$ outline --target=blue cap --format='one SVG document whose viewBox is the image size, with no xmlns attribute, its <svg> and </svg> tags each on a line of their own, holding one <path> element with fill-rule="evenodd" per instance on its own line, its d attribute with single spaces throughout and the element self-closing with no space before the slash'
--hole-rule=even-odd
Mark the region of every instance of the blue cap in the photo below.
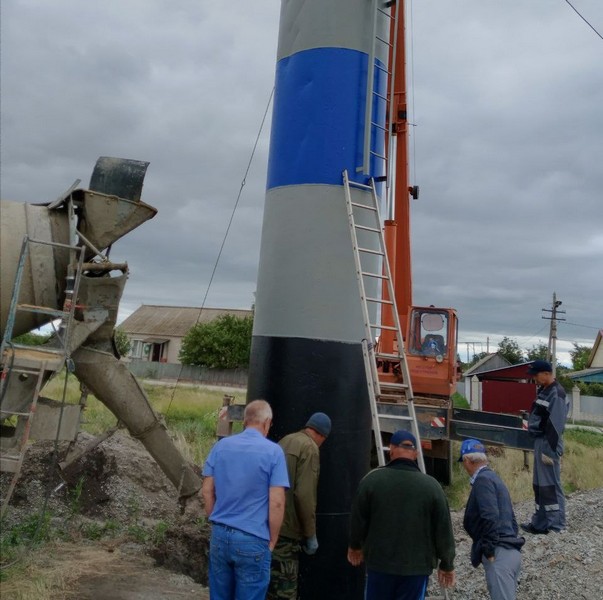
<svg viewBox="0 0 603 600">
<path fill-rule="evenodd" d="M 331 428 L 331 420 L 326 414 L 321 412 L 318 412 L 311 415 L 305 426 L 306 428 L 310 428 L 314 430 L 322 436 L 326 437 L 330 434 Z"/>
<path fill-rule="evenodd" d="M 390 440 L 390 444 L 394 446 L 411 446 L 414 448 L 418 447 L 415 436 L 410 432 L 406 430 L 397 430 L 392 436 Z"/>
<path fill-rule="evenodd" d="M 461 448 L 460 455 L 458 462 L 462 462 L 464 456 L 468 454 L 475 453 L 486 453 L 486 449 L 482 442 L 476 439 L 467 439 L 462 442 Z"/>
<path fill-rule="evenodd" d="M 541 372 L 548 372 L 552 373 L 553 370 L 550 362 L 543 360 L 535 360 L 529 365 L 527 373 L 530 375 L 534 375 Z"/>
</svg>

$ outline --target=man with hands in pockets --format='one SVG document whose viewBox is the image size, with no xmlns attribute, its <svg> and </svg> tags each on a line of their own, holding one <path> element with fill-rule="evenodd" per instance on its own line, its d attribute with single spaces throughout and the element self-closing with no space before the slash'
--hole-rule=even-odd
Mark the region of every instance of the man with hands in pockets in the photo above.
<svg viewBox="0 0 603 600">
<path fill-rule="evenodd" d="M 273 552 L 270 583 L 267 600 L 297 599 L 297 595 L 300 549 L 310 555 L 315 554 L 318 548 L 316 533 L 316 515 L 317 489 L 319 474 L 319 448 L 327 438 L 331 430 L 331 420 L 325 413 L 318 412 L 311 415 L 302 430 L 283 437 L 279 443 L 285 454 L 290 482 L 290 487 L 286 494 L 285 516 L 278 540 Z"/>
</svg>

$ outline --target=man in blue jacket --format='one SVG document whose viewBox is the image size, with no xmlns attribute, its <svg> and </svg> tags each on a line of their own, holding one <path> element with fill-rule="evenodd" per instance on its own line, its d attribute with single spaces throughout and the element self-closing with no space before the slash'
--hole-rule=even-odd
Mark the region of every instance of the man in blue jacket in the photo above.
<svg viewBox="0 0 603 600">
<path fill-rule="evenodd" d="M 473 540 L 471 551 L 471 563 L 476 568 L 481 563 L 484 567 L 488 591 L 492 600 L 515 600 L 521 565 L 521 556 L 520 551 L 525 541 L 523 537 L 518 537 L 518 528 L 510 496 L 507 488 L 498 475 L 489 468 L 484 445 L 477 439 L 468 439 L 463 441 L 459 460 L 469 475 L 472 487 L 465 511 L 463 526 Z"/>
</svg>

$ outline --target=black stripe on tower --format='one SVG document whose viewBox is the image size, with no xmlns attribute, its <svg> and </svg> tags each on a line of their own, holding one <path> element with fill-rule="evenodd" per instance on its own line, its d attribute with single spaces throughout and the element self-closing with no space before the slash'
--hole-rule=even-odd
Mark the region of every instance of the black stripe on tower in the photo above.
<svg viewBox="0 0 603 600">
<path fill-rule="evenodd" d="M 364 583 L 364 569 L 352 567 L 347 561 L 347 546 L 350 510 L 353 497 L 360 480 L 370 469 L 371 421 L 366 379 L 360 344 L 293 338 L 253 336 L 248 392 L 248 401 L 265 398 L 271 405 L 275 416 L 269 438 L 277 441 L 287 434 L 302 428 L 310 415 L 318 410 L 326 413 L 332 418 L 332 433 L 321 448 L 321 467 L 318 491 L 317 520 L 317 535 L 320 547 L 316 555 L 311 557 L 303 556 L 300 565 L 300 598 L 315 600 L 358 600 L 363 597 Z"/>
</svg>

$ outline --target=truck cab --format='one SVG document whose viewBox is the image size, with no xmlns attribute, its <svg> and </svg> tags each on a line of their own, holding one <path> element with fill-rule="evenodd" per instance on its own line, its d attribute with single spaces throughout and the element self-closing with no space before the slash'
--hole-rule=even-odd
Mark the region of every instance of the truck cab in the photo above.
<svg viewBox="0 0 603 600">
<path fill-rule="evenodd" d="M 443 403 L 448 404 L 450 398 L 455 391 L 458 372 L 457 349 L 458 322 L 455 309 L 448 308 L 437 308 L 433 306 L 427 307 L 412 307 L 409 314 L 406 338 L 406 346 L 407 360 L 415 398 L 428 398 L 434 400 L 441 399 Z"/>
</svg>

